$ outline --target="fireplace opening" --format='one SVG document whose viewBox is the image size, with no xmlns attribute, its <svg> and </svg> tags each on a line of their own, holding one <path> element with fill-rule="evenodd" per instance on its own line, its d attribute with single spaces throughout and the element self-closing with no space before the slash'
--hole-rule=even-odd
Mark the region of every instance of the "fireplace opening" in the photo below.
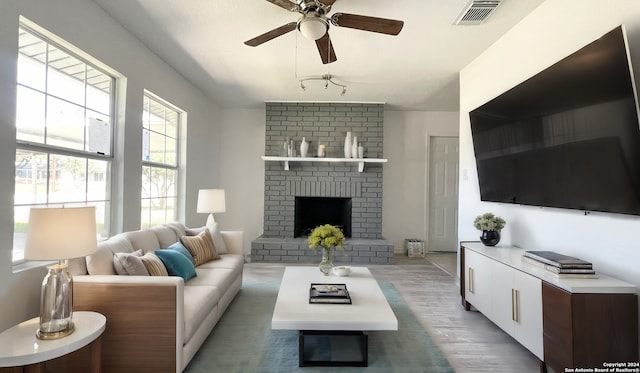
<svg viewBox="0 0 640 373">
<path fill-rule="evenodd" d="M 351 223 L 352 203 L 351 198 L 327 197 L 295 197 L 295 204 L 294 227 L 294 237 L 307 237 L 315 227 L 325 224 L 331 224 L 341 229 L 346 237 L 351 237 Z"/>
</svg>

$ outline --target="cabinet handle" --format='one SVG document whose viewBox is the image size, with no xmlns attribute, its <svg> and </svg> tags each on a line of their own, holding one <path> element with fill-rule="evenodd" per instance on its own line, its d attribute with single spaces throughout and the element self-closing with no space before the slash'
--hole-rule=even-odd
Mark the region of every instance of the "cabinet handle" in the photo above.
<svg viewBox="0 0 640 373">
<path fill-rule="evenodd" d="M 474 272 L 472 267 L 470 267 L 468 268 L 468 272 L 469 282 L 468 280 L 469 292 L 473 294 L 474 294 L 473 278 Z"/>
<path fill-rule="evenodd" d="M 516 321 L 516 317 L 515 312 L 516 314 L 515 307 L 515 289 L 512 288 L 511 295 L 512 298 L 511 301 L 512 321 Z"/>
<path fill-rule="evenodd" d="M 519 322 L 519 290 L 515 289 L 512 289 L 512 320 L 516 322 Z"/>
<path fill-rule="evenodd" d="M 518 322 L 520 321 L 519 313 L 519 290 L 516 289 L 515 292 L 515 321 Z"/>
</svg>

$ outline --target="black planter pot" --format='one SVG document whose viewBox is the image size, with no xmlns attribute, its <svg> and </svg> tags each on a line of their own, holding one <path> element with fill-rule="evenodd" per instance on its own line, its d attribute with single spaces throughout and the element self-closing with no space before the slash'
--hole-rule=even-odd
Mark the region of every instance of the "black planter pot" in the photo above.
<svg viewBox="0 0 640 373">
<path fill-rule="evenodd" d="M 480 239 L 483 244 L 487 246 L 494 246 L 499 243 L 501 237 L 500 236 L 500 231 L 491 231 L 483 230 Z"/>
</svg>

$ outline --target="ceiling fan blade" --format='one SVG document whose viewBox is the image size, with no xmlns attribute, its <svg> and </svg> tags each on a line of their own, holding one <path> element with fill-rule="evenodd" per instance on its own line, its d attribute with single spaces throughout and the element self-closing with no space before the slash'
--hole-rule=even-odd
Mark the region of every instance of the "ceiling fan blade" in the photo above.
<svg viewBox="0 0 640 373">
<path fill-rule="evenodd" d="M 287 10 L 292 11 L 298 11 L 298 5 L 288 0 L 266 0 L 269 2 L 273 4 L 281 7 Z"/>
<path fill-rule="evenodd" d="M 337 59 L 328 31 L 324 36 L 316 40 L 316 45 L 319 53 L 322 60 L 323 64 L 331 63 L 337 61 Z"/>
<path fill-rule="evenodd" d="M 272 30 L 258 36 L 252 39 L 245 41 L 244 44 L 254 47 L 273 39 L 296 29 L 296 22 L 292 22 Z"/>
<path fill-rule="evenodd" d="M 327 6 L 332 6 L 335 2 L 337 0 L 320 0 L 321 3 Z"/>
<path fill-rule="evenodd" d="M 403 21 L 381 18 L 344 13 L 334 13 L 331 18 L 331 23 L 336 26 L 344 27 L 380 33 L 392 35 L 398 35 L 402 29 L 404 24 Z"/>
</svg>

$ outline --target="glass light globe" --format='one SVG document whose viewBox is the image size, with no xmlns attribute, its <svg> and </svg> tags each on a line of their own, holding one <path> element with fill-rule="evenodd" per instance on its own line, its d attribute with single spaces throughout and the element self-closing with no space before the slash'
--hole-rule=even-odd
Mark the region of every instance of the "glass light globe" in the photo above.
<svg viewBox="0 0 640 373">
<path fill-rule="evenodd" d="M 325 20 L 315 15 L 307 15 L 298 22 L 298 29 L 302 34 L 306 38 L 312 40 L 317 40 L 324 36 L 328 29 L 328 25 Z"/>
</svg>

